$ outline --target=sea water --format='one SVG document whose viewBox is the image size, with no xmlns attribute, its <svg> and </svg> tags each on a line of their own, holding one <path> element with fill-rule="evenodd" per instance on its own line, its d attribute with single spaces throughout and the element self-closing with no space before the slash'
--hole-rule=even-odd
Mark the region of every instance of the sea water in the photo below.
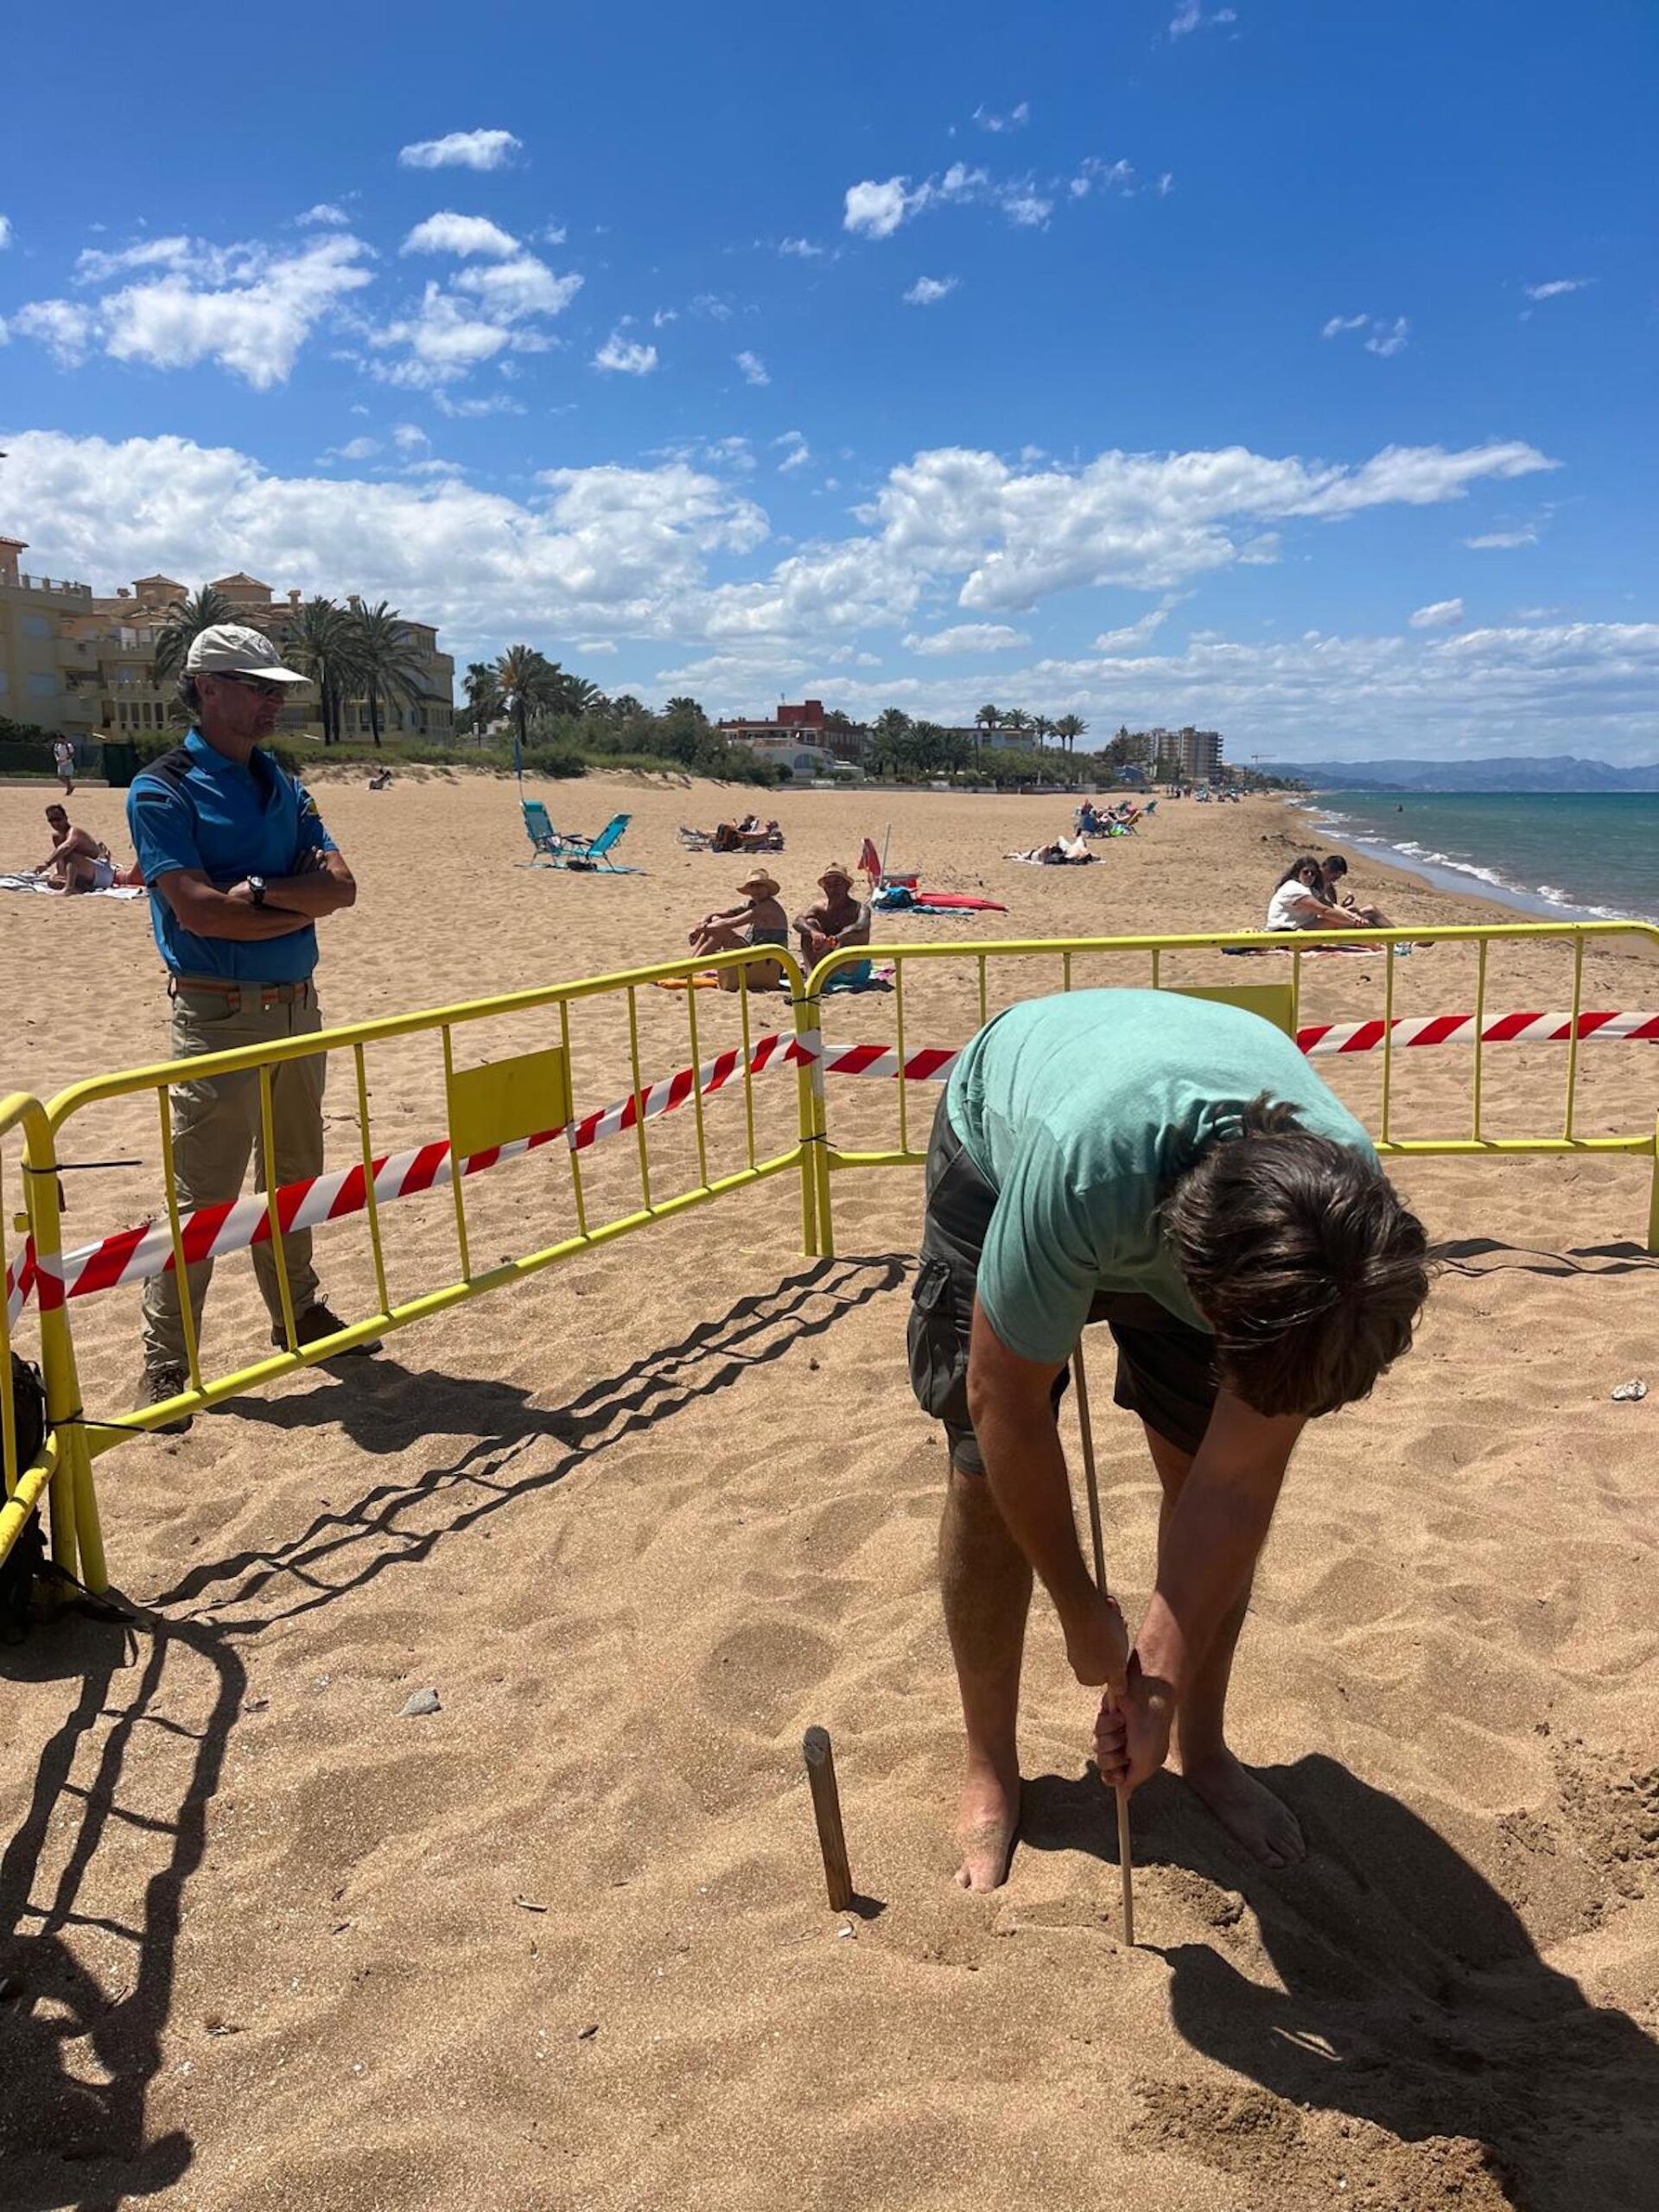
<svg viewBox="0 0 1659 2212">
<path fill-rule="evenodd" d="M 1346 791 L 1320 795 L 1308 804 L 1334 843 L 1356 847 L 1425 876 L 1443 889 L 1477 893 L 1531 912 L 1554 916 L 1659 919 L 1659 793 L 1467 794 Z"/>
</svg>

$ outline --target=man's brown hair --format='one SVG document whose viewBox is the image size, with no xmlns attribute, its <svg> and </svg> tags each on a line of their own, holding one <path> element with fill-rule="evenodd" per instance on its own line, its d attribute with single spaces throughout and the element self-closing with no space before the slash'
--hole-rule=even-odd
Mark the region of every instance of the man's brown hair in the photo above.
<svg viewBox="0 0 1659 2212">
<path fill-rule="evenodd" d="M 1216 1336 L 1217 1368 L 1224 1384 L 1263 1414 L 1320 1415 L 1369 1395 L 1378 1376 L 1408 1349 L 1429 1286 L 1426 1232 L 1374 1160 L 1361 1152 L 1300 1128 L 1294 1107 L 1274 1103 L 1264 1094 L 1244 1109 L 1240 1137 L 1217 1142 L 1178 1183 L 1163 1211 L 1163 1226 L 1189 1293 Z"/>
</svg>

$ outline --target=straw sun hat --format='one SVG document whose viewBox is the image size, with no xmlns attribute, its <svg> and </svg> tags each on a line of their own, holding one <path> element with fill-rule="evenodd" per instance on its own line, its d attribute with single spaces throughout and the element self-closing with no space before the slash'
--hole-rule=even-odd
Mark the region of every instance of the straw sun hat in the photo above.
<svg viewBox="0 0 1659 2212">
<path fill-rule="evenodd" d="M 854 880 L 851 872 L 843 865 L 837 861 L 831 861 L 823 870 L 817 880 L 821 887 L 833 880 L 839 880 L 850 887 Z"/>
<path fill-rule="evenodd" d="M 757 868 L 737 886 L 740 892 L 753 896 L 769 897 L 775 896 L 780 887 L 779 882 L 770 875 L 764 868 Z"/>
</svg>

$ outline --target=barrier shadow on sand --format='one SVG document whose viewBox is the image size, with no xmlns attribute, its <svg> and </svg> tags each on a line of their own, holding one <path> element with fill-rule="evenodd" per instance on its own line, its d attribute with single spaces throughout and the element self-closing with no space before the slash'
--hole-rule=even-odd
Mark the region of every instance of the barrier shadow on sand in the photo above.
<svg viewBox="0 0 1659 2212">
<path fill-rule="evenodd" d="M 207 1816 L 245 1682 L 241 1662 L 209 1633 L 148 1620 L 125 1625 L 68 1614 L 50 1634 L 6 1656 L 10 1683 L 73 1677 L 80 1685 L 76 1702 L 41 1754 L 28 1809 L 0 1856 L 0 2162 L 6 2212 L 101 2212 L 171 2190 L 193 2163 L 194 2144 L 181 2130 L 149 2140 L 145 2108 L 172 2005 L 175 1955 L 186 1885 L 203 1859 Z M 84 1910 L 86 1877 L 114 1826 L 144 1859 L 145 1876 L 136 1925 Z M 93 1946 L 103 1970 L 94 1974 L 78 1952 Z M 130 1770 L 143 1766 L 142 1792 Z"/>
<path fill-rule="evenodd" d="M 1474 1237 L 1441 1242 L 1430 1247 L 1430 1262 L 1446 1271 L 1476 1276 L 1504 1272 L 1526 1272 L 1551 1276 L 1605 1275 L 1659 1271 L 1659 1256 L 1648 1252 L 1642 1245 L 1630 1241 L 1554 1252 L 1541 1249 L 1517 1247 L 1491 1238 Z"/>
<path fill-rule="evenodd" d="M 420 1564 L 440 1541 L 462 1533 L 515 1500 L 556 1485 L 605 1449 L 642 1433 L 826 1332 L 853 1311 L 904 1283 L 914 1262 L 908 1254 L 817 1262 L 765 1293 L 741 1297 L 727 1312 L 550 1409 L 537 1405 L 527 1390 L 497 1382 L 411 1370 L 386 1357 L 349 1363 L 307 1392 L 229 1402 L 239 1418 L 287 1431 L 308 1425 L 337 1425 L 365 1452 L 396 1455 L 435 1435 L 474 1438 L 450 1460 L 425 1468 L 412 1481 L 375 1484 L 350 1505 L 320 1515 L 286 1544 L 200 1564 L 150 1601 L 159 1608 L 207 1598 L 219 1632 L 245 1633 L 333 1602 L 392 1567 Z M 235 1612 L 287 1581 L 292 1598 L 239 1618 Z M 562 1447 L 550 1462 L 542 1448 Z"/>
<path fill-rule="evenodd" d="M 1577 1982 L 1541 1959 L 1518 1914 L 1485 1877 L 1417 1814 L 1325 1756 L 1259 1772 L 1298 1815 L 1310 1845 L 1306 1862 L 1276 1874 L 1256 1869 L 1230 1847 L 1200 1806 L 1170 1775 L 1157 1777 L 1135 1796 L 1137 1851 L 1145 1864 L 1180 1866 L 1214 1886 L 1221 1926 L 1237 1913 L 1227 1894 L 1242 1893 L 1281 1987 L 1254 1979 L 1214 1943 L 1144 1944 L 1166 1961 L 1173 2023 L 1193 2050 L 1291 2104 L 1372 2122 L 1402 2141 L 1463 2137 L 1481 2145 L 1491 2178 L 1520 2212 L 1573 2212 L 1653 2203 L 1659 2166 L 1659 2045 L 1624 2012 L 1589 2004 Z M 1083 1780 L 1039 1777 L 1027 1787 L 1020 1848 L 1081 1850 L 1116 1864 L 1112 1802 L 1092 1771 Z"/>
</svg>

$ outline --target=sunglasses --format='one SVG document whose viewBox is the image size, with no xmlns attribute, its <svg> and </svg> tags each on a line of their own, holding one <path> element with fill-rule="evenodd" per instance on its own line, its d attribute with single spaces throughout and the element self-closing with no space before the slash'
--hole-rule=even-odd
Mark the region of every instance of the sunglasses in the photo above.
<svg viewBox="0 0 1659 2212">
<path fill-rule="evenodd" d="M 258 697 L 281 699 L 284 695 L 287 686 L 251 675 L 220 671 L 212 671 L 216 680 L 251 689 Z"/>
</svg>

